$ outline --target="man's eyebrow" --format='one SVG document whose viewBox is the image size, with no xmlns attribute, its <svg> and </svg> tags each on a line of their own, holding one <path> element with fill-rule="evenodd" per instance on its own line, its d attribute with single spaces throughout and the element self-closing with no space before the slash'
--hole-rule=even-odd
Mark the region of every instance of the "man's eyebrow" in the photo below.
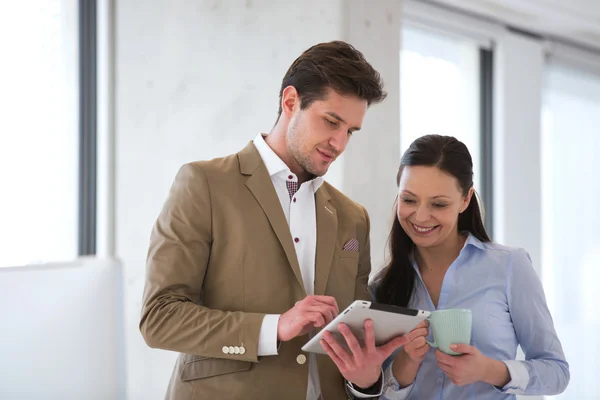
<svg viewBox="0 0 600 400">
<path fill-rule="evenodd" d="M 328 111 L 328 112 L 325 113 L 327 114 L 341 122 L 346 124 L 346 121 L 337 114 L 338 113 Z M 356 131 L 358 131 L 362 128 L 360 127 L 352 127 L 351 130 Z"/>
</svg>

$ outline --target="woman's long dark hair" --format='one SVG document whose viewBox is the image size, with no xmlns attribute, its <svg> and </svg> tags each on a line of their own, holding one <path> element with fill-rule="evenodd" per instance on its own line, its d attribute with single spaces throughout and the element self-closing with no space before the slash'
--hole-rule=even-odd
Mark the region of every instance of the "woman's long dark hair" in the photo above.
<svg viewBox="0 0 600 400">
<path fill-rule="evenodd" d="M 434 166 L 453 176 L 458 180 L 462 193 L 466 196 L 473 185 L 473 165 L 471 156 L 466 146 L 455 138 L 450 136 L 426 135 L 415 140 L 406 151 L 402 157 L 397 177 L 397 186 L 405 166 Z M 417 274 L 410 262 L 410 257 L 415 245 L 399 223 L 397 215 L 397 198 L 394 207 L 394 223 L 388 239 L 390 257 L 390 261 L 375 280 L 375 297 L 377 302 L 407 307 L 412 297 Z M 474 193 L 467 208 L 458 218 L 458 232 L 468 231 L 484 243 L 491 241 L 485 229 L 482 218 L 482 214 L 476 194 Z"/>
</svg>

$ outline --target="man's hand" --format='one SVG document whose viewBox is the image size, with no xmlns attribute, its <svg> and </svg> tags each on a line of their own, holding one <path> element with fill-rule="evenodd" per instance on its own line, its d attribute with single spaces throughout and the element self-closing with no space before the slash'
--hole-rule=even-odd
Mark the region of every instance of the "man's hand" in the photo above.
<svg viewBox="0 0 600 400">
<path fill-rule="evenodd" d="M 280 341 L 288 341 L 296 337 L 305 335 L 315 327 L 323 327 L 334 319 L 339 313 L 338 305 L 334 297 L 328 296 L 319 296 L 311 295 L 296 303 L 295 306 L 280 316 L 277 329 L 277 339 Z"/>
<path fill-rule="evenodd" d="M 362 349 L 357 339 L 346 324 L 340 324 L 338 328 L 344 337 L 351 353 L 345 350 L 328 331 L 323 333 L 324 340 L 321 340 L 321 345 L 334 362 L 346 380 L 359 387 L 365 389 L 375 384 L 378 380 L 381 373 L 381 367 L 384 361 L 391 355 L 394 350 L 408 342 L 408 336 L 401 336 L 394 338 L 387 343 L 378 347 L 375 346 L 375 338 L 372 320 L 366 320 L 364 324 L 365 330 L 365 345 Z"/>
</svg>

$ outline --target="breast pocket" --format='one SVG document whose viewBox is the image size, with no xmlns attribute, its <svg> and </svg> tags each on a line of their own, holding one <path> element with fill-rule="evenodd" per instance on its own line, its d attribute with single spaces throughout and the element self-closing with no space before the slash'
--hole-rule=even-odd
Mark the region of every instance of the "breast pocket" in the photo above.
<svg viewBox="0 0 600 400">
<path fill-rule="evenodd" d="M 359 259 L 360 253 L 357 251 L 349 251 L 341 250 L 339 253 L 339 258 L 347 259 L 345 258 L 356 260 L 356 264 L 357 264 Z"/>
<path fill-rule="evenodd" d="M 346 307 L 354 300 L 355 287 L 357 275 L 360 253 L 355 251 L 340 251 L 335 255 L 328 279 L 328 286 L 326 294 L 334 297 L 337 299 L 340 310 Z"/>
</svg>

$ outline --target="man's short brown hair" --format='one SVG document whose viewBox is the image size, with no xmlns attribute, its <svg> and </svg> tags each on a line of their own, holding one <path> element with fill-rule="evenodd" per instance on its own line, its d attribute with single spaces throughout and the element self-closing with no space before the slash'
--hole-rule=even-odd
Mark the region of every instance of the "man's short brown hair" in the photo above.
<svg viewBox="0 0 600 400">
<path fill-rule="evenodd" d="M 281 102 L 284 89 L 289 86 L 295 87 L 299 95 L 302 109 L 309 107 L 314 101 L 325 98 L 327 89 L 330 88 L 341 95 L 351 95 L 367 101 L 368 105 L 383 101 L 387 95 L 383 88 L 383 83 L 379 73 L 368 63 L 362 53 L 346 42 L 339 41 L 316 44 L 303 52 L 291 65 L 283 78 L 279 96 L 279 109 L 278 113 L 279 117 L 282 111 Z"/>
</svg>

